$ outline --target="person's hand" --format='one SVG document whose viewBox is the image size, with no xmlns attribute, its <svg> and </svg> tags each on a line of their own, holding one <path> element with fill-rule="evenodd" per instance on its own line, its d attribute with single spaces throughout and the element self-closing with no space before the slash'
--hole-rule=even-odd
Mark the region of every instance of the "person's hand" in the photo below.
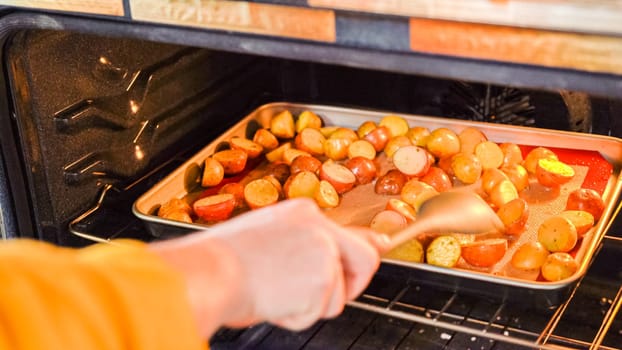
<svg viewBox="0 0 622 350">
<path fill-rule="evenodd" d="M 379 253 L 388 244 L 384 238 L 365 228 L 345 228 L 328 219 L 310 199 L 296 199 L 282 202 L 266 208 L 255 210 L 213 227 L 209 231 L 195 234 L 174 241 L 160 243 L 161 247 L 176 245 L 178 249 L 164 249 L 164 256 L 187 275 L 189 281 L 191 300 L 196 310 L 200 325 L 204 332 L 213 328 L 214 306 L 209 306 L 211 297 L 221 298 L 224 302 L 221 312 L 221 323 L 230 326 L 246 326 L 257 322 L 266 321 L 288 328 L 298 330 L 308 327 L 321 318 L 333 317 L 341 313 L 346 302 L 353 299 L 362 292 L 379 266 Z M 209 280 L 205 270 L 210 270 L 213 274 L 215 269 L 227 269 L 227 275 L 221 285 L 205 285 L 205 280 Z M 227 295 L 218 295 L 218 289 L 225 289 Z"/>
</svg>

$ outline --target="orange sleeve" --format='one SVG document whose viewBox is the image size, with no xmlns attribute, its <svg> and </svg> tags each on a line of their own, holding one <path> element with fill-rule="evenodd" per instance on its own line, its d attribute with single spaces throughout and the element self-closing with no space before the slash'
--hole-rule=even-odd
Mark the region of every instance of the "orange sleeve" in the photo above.
<svg viewBox="0 0 622 350">
<path fill-rule="evenodd" d="M 200 338 L 182 278 L 140 242 L 124 241 L 120 244 L 99 244 L 83 249 L 60 248 L 46 243 L 28 240 L 14 240 L 0 243 L 0 349 L 207 349 L 207 343 Z"/>
</svg>

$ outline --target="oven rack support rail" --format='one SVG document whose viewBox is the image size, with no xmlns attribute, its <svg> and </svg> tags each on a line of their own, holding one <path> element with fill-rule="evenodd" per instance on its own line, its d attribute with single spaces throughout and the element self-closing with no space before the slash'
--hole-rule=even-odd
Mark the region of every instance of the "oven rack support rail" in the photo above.
<svg viewBox="0 0 622 350">
<path fill-rule="evenodd" d="M 577 292 L 584 281 L 582 280 L 574 287 L 566 301 L 556 308 L 544 328 L 527 330 L 516 328 L 496 322 L 497 317 L 507 305 L 505 302 L 500 303 L 488 319 L 480 319 L 449 312 L 450 307 L 459 294 L 455 291 L 441 307 L 435 308 L 404 302 L 400 300 L 412 286 L 408 285 L 403 286 L 393 298 L 389 299 L 365 293 L 354 301 L 349 302 L 348 306 L 369 312 L 415 323 L 439 328 L 458 334 L 467 334 L 475 337 L 479 337 L 500 343 L 527 348 L 547 350 L 599 349 L 606 350 L 620 350 L 622 347 L 602 346 L 603 341 L 611 328 L 622 307 L 622 283 L 617 287 L 617 291 L 609 306 L 603 316 L 598 330 L 591 341 L 580 340 L 556 335 L 555 331 L 564 317 Z M 89 226 L 89 222 L 93 217 L 100 216 L 106 207 L 107 200 L 114 193 L 122 193 L 133 187 L 136 183 L 120 189 L 111 184 L 104 184 L 97 201 L 93 206 L 70 222 L 68 226 L 70 233 L 93 242 L 104 243 L 109 243 L 118 238 L 124 238 L 124 232 L 110 232 L 104 236 L 83 230 Z M 610 240 L 622 245 L 622 238 L 605 235 L 602 242 Z M 613 218 L 619 215 L 622 208 L 622 202 L 617 205 Z M 612 220 L 604 231 L 608 233 Z"/>
</svg>

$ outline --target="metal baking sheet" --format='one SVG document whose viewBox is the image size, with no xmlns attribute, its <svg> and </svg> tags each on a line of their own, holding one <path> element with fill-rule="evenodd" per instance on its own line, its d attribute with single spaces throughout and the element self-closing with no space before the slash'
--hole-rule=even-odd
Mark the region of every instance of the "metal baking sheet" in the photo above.
<svg viewBox="0 0 622 350">
<path fill-rule="evenodd" d="M 525 147 L 538 146 L 553 148 L 564 161 L 571 162 L 581 177 L 582 184 L 574 186 L 591 187 L 601 191 L 606 203 L 605 211 L 597 224 L 583 240 L 579 249 L 574 252 L 580 267 L 573 276 L 558 282 L 546 282 L 515 277 L 504 273 L 439 267 L 422 263 L 413 263 L 396 260 L 384 259 L 379 273 L 399 273 L 405 277 L 428 282 L 437 286 L 505 299 L 528 298 L 534 304 L 550 307 L 560 304 L 570 290 L 586 272 L 604 234 L 622 186 L 620 171 L 622 163 L 622 140 L 606 136 L 524 127 L 403 114 L 398 114 L 408 120 L 411 126 L 423 126 L 432 130 L 443 126 L 457 132 L 469 126 L 477 127 L 491 140 L 497 142 L 512 142 Z M 355 109 L 339 107 L 281 102 L 268 104 L 259 107 L 200 151 L 134 202 L 133 213 L 143 220 L 152 234 L 157 237 L 166 237 L 210 228 L 204 225 L 183 223 L 161 218 L 155 215 L 159 206 L 174 197 L 182 198 L 190 192 L 196 191 L 203 161 L 217 150 L 233 136 L 245 136 L 251 138 L 257 128 L 267 125 L 272 116 L 286 109 L 296 115 L 305 110 L 310 110 L 320 115 L 326 125 L 336 125 L 356 129 L 363 121 L 370 120 L 378 122 L 383 117 L 394 112 Z M 536 212 L 554 212 L 555 208 L 536 208 Z M 560 200 L 564 199 L 571 188 L 560 191 Z M 609 166 L 604 173 L 598 167 L 603 164 Z M 530 208 L 530 216 L 539 216 L 531 214 L 535 208 Z"/>
</svg>

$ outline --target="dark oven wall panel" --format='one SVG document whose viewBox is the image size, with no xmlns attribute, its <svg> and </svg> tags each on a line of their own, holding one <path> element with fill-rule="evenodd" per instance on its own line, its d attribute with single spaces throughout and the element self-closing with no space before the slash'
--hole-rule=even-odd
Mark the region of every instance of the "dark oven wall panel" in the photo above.
<svg viewBox="0 0 622 350">
<path fill-rule="evenodd" d="M 145 174 L 155 166 L 179 152 L 204 144 L 235 121 L 233 117 L 242 114 L 257 93 L 268 89 L 260 86 L 270 80 L 251 77 L 267 70 L 260 68 L 262 61 L 253 57 L 179 46 L 125 39 L 116 39 L 58 31 L 23 31 L 15 34 L 10 43 L 7 58 L 18 130 L 35 217 L 36 229 L 46 240 L 61 241 L 68 238 L 65 233 L 67 221 L 91 206 L 103 183 L 111 183 L 121 187 Z"/>
</svg>

